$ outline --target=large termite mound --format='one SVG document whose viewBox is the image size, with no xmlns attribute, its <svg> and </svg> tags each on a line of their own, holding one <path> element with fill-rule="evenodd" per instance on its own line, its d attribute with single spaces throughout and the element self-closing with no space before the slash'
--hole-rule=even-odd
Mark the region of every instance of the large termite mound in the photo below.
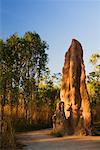
<svg viewBox="0 0 100 150">
<path fill-rule="evenodd" d="M 73 39 L 71 44 L 68 50 L 65 55 L 64 65 L 62 71 L 62 80 L 60 93 L 60 97 L 61 101 L 59 104 L 62 102 L 64 103 L 64 113 L 66 120 L 63 127 L 66 132 L 68 132 L 68 134 L 80 133 L 81 134 L 90 134 L 90 130 L 91 118 L 90 106 L 88 94 L 86 85 L 86 81 L 85 68 L 83 58 L 83 50 L 81 45 L 77 40 Z M 57 124 L 55 120 L 55 129 L 56 129 Z M 58 111 L 58 108 L 55 113 L 55 117 Z M 57 117 L 56 116 L 55 119 L 56 121 L 57 119 Z M 61 111 L 62 110 L 59 110 L 59 114 Z M 59 121 L 60 119 L 60 118 L 58 119 Z"/>
</svg>

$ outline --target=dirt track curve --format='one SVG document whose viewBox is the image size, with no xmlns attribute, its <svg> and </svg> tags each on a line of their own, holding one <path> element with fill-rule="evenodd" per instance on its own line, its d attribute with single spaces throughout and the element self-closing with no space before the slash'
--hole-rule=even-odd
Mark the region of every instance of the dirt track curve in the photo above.
<svg viewBox="0 0 100 150">
<path fill-rule="evenodd" d="M 17 136 L 17 141 L 24 146 L 22 148 L 21 145 L 18 147 L 18 150 L 100 150 L 100 136 L 82 136 L 84 137 L 78 136 L 70 136 L 58 137 L 54 137 L 50 135 L 51 130 L 49 129 L 45 129 L 47 130 L 42 130 L 27 132 L 21 133 L 17 133 L 16 138 Z"/>
</svg>

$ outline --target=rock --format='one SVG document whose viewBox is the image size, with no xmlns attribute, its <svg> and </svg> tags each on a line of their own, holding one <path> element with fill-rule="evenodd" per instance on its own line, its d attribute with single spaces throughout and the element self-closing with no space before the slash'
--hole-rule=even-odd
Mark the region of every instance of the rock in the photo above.
<svg viewBox="0 0 100 150">
<path fill-rule="evenodd" d="M 86 85 L 86 81 L 85 68 L 83 58 L 83 50 L 81 45 L 77 40 L 73 39 L 70 47 L 67 52 L 66 51 L 64 65 L 62 71 L 62 80 L 60 94 L 60 98 L 63 103 L 64 101 L 64 111 L 66 119 L 66 122 L 67 120 L 68 124 L 66 124 L 67 131 L 69 131 L 69 133 L 75 133 L 75 132 L 78 128 L 78 124 L 80 124 L 79 122 L 83 121 L 84 126 L 80 127 L 83 131 L 83 127 L 84 129 L 84 131 L 89 134 L 90 130 L 91 120 L 91 115 L 90 104 L 87 89 Z M 82 113 L 80 116 L 80 111 L 82 108 Z M 83 119 L 80 119 L 81 118 Z"/>
</svg>

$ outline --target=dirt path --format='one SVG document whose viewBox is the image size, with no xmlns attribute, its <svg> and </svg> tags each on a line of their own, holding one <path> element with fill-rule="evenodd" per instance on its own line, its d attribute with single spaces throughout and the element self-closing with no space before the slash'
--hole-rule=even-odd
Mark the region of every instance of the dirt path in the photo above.
<svg viewBox="0 0 100 150">
<path fill-rule="evenodd" d="M 59 137 L 55 138 L 57 137 L 52 137 L 50 134 L 51 130 L 47 129 L 49 130 L 44 130 L 34 131 L 23 133 L 19 133 L 16 135 L 18 142 L 19 142 L 25 146 L 22 148 L 18 148 L 18 150 L 22 150 L 20 149 L 27 150 L 100 150 L 100 136 L 87 136 L 83 137 L 77 136 L 69 136 Z"/>
</svg>

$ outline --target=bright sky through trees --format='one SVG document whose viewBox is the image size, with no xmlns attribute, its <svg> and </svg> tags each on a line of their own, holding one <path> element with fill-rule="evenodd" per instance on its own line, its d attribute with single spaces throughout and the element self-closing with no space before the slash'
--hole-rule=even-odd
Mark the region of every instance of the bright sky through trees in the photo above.
<svg viewBox="0 0 100 150">
<path fill-rule="evenodd" d="M 16 32 L 21 36 L 22 35 L 26 32 L 29 31 L 36 31 L 41 37 L 43 39 L 49 44 L 49 52 L 48 50 L 49 58 L 49 65 L 52 73 L 62 72 L 61 71 L 64 61 L 64 55 L 69 46 L 73 37 L 80 41 L 83 47 L 84 51 L 84 59 L 87 73 L 91 71 L 91 68 L 89 62 L 89 58 L 92 53 L 94 53 L 99 52 L 100 48 L 100 0 L 1 0 L 0 11 L 1 20 L 0 27 L 0 38 L 6 39 L 7 37 Z"/>
</svg>

